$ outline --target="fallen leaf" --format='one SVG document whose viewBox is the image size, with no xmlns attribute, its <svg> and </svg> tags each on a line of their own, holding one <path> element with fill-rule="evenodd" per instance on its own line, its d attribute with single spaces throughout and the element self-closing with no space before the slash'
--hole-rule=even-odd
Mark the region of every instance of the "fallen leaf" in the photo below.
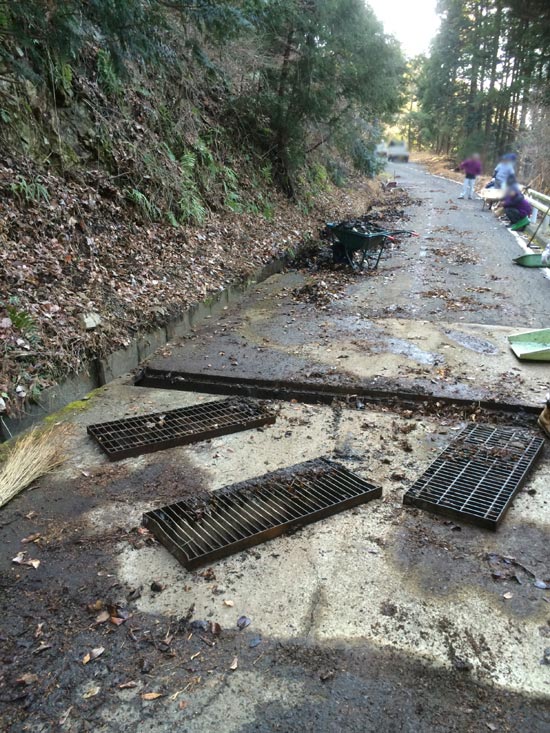
<svg viewBox="0 0 550 733">
<path fill-rule="evenodd" d="M 156 692 L 150 692 L 146 693 L 143 693 L 141 696 L 142 699 L 148 701 L 157 699 L 164 696 L 166 695 L 164 693 Z"/>
<path fill-rule="evenodd" d="M 52 648 L 52 645 L 44 642 L 40 642 L 42 643 L 32 652 L 35 654 L 39 653 L 48 649 Z"/>
<path fill-rule="evenodd" d="M 86 699 L 90 698 L 97 695 L 100 691 L 101 688 L 99 686 L 95 686 L 90 688 L 83 694 L 83 698 Z"/>
<path fill-rule="evenodd" d="M 41 537 L 41 533 L 34 533 L 22 539 L 21 538 L 21 543 L 24 544 L 34 542 Z"/>
<path fill-rule="evenodd" d="M 59 720 L 59 723 L 62 727 L 66 723 L 70 715 L 73 708 L 73 706 L 70 706 L 62 715 Z"/>
<path fill-rule="evenodd" d="M 223 602 L 225 606 L 232 607 L 234 606 L 234 602 L 231 600 L 225 599 Z"/>
<path fill-rule="evenodd" d="M 550 589 L 550 584 L 547 583 L 539 579 L 535 579 L 534 584 L 535 587 L 539 589 Z"/>
<path fill-rule="evenodd" d="M 97 624 L 101 624 L 106 622 L 110 617 L 110 615 L 108 611 L 104 610 L 96 617 L 95 622 Z"/>
<path fill-rule="evenodd" d="M 87 664 L 91 661 L 97 658 L 103 654 L 105 650 L 103 647 L 98 647 L 93 649 L 83 657 L 82 662 L 83 664 Z"/>
<path fill-rule="evenodd" d="M 16 684 L 23 685 L 30 685 L 36 683 L 39 679 L 38 675 L 31 673 L 27 673 L 16 679 Z"/>
<path fill-rule="evenodd" d="M 34 633 L 34 638 L 40 638 L 43 634 L 44 621 L 40 623 L 39 624 L 38 623 Z"/>
<path fill-rule="evenodd" d="M 238 668 L 238 658 L 239 657 L 235 656 L 230 666 L 230 670 L 234 671 L 235 670 Z"/>
<path fill-rule="evenodd" d="M 119 690 L 120 689 L 128 689 L 137 687 L 137 682 L 133 681 L 128 681 L 118 685 Z"/>
<path fill-rule="evenodd" d="M 507 600 L 508 600 L 514 597 L 512 592 L 505 592 L 502 597 Z"/>
<path fill-rule="evenodd" d="M 35 569 L 39 567 L 41 561 L 37 559 L 27 559 L 26 556 L 27 553 L 22 551 L 17 554 L 13 559 L 12 557 L 12 563 L 20 565 L 32 566 Z"/>
<path fill-rule="evenodd" d="M 213 635 L 218 636 L 221 634 L 222 629 L 221 625 L 217 622 L 211 622 L 210 625 L 210 630 Z"/>
<path fill-rule="evenodd" d="M 94 601 L 94 602 L 87 605 L 87 609 L 91 612 L 95 612 L 103 610 L 104 604 L 103 600 L 97 599 L 99 600 Z"/>
</svg>

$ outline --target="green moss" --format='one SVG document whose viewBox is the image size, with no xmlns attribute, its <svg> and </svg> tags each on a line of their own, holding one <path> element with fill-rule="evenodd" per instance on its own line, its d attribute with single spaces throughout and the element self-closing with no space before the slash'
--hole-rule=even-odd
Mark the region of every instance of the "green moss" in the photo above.
<svg viewBox="0 0 550 733">
<path fill-rule="evenodd" d="M 90 392 L 85 399 L 76 400 L 66 405 L 62 408 L 44 418 L 43 422 L 46 424 L 52 424 L 69 415 L 87 410 L 92 405 L 95 396 L 103 391 L 102 386 Z"/>
</svg>

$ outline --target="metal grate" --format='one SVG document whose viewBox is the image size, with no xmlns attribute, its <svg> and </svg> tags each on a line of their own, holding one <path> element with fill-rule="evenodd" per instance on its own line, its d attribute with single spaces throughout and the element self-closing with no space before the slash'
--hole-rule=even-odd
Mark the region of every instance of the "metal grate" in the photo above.
<svg viewBox="0 0 550 733">
<path fill-rule="evenodd" d="M 323 458 L 308 462 L 267 474 L 255 480 L 236 484 L 214 492 L 206 504 L 195 506 L 183 501 L 146 513 L 142 522 L 186 568 L 190 569 L 276 537 L 293 528 L 304 525 L 381 496 L 381 489 L 360 478 L 338 464 Z"/>
<path fill-rule="evenodd" d="M 181 408 L 161 413 L 154 413 L 115 421 L 96 424 L 88 426 L 87 431 L 98 443 L 111 460 L 115 460 L 171 447 L 195 442 L 239 431 L 274 423 L 276 417 L 261 405 L 248 400 L 232 399 Z"/>
<path fill-rule="evenodd" d="M 408 491 L 404 497 L 404 503 L 460 520 L 465 520 L 495 530 L 501 521 L 543 447 L 544 440 L 529 430 L 511 427 L 497 427 L 481 425 L 469 425 L 461 432 Z"/>
</svg>

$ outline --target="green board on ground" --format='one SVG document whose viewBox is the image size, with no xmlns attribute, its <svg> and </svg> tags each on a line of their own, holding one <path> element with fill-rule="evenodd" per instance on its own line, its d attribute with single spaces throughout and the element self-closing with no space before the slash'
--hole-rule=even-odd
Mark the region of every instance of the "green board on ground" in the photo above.
<svg viewBox="0 0 550 733">
<path fill-rule="evenodd" d="M 510 335 L 508 339 L 510 346 L 514 353 L 519 359 L 535 361 L 550 361 L 550 329 L 541 329 L 533 331 Z"/>
<path fill-rule="evenodd" d="M 519 265 L 526 267 L 543 267 L 546 266 L 542 264 L 542 254 L 525 254 L 514 259 L 514 262 Z"/>
</svg>

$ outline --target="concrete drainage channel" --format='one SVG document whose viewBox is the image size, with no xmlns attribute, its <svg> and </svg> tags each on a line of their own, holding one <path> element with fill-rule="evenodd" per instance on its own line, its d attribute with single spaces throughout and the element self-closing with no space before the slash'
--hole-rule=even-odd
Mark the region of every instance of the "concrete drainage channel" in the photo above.
<svg viewBox="0 0 550 733">
<path fill-rule="evenodd" d="M 373 386 L 356 382 L 335 384 L 316 381 L 305 382 L 301 381 L 261 379 L 160 370 L 146 367 L 136 378 L 133 384 L 140 387 L 173 390 L 178 390 L 228 396 L 243 396 L 257 399 L 278 400 L 294 400 L 310 404 L 331 404 L 338 400 L 356 407 L 366 403 L 403 407 L 416 407 L 420 403 L 441 407 L 482 409 L 488 413 L 516 415 L 524 415 L 528 422 L 533 422 L 529 416 L 539 415 L 541 407 L 524 403 L 511 403 L 488 400 L 475 401 L 466 398 L 437 396 L 417 391 L 404 392 L 392 389 L 381 389 L 379 384 Z"/>
<path fill-rule="evenodd" d="M 22 432 L 51 414 L 84 397 L 90 392 L 135 369 L 138 365 L 171 340 L 185 336 L 206 319 L 217 315 L 228 305 L 237 301 L 251 288 L 283 270 L 286 263 L 284 259 L 277 259 L 270 262 L 247 279 L 236 283 L 213 295 L 202 302 L 189 307 L 182 314 L 156 330 L 137 336 L 128 347 L 116 351 L 101 359 L 96 359 L 87 364 L 81 372 L 46 390 L 42 393 L 38 402 L 28 405 L 23 415 L 15 419 L 0 415 L 0 443 Z"/>
</svg>

